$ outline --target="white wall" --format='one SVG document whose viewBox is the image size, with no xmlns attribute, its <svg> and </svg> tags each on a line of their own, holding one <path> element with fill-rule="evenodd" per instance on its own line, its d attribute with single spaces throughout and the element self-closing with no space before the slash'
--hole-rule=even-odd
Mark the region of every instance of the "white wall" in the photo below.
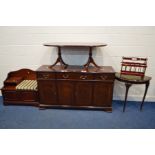
<svg viewBox="0 0 155 155">
<path fill-rule="evenodd" d="M 116 71 L 120 71 L 120 64 L 122 56 L 135 56 L 148 57 L 148 66 L 146 74 L 153 77 L 151 82 L 147 96 L 147 101 L 155 101 L 155 36 L 155 27 L 0 27 L 0 86 L 1 88 L 6 77 L 8 72 L 22 68 L 37 69 L 40 65 L 47 64 L 51 64 L 55 61 L 56 57 L 56 49 L 54 48 L 45 47 L 41 44 L 48 42 L 59 42 L 63 41 L 68 42 L 76 41 L 80 42 L 84 41 L 86 42 L 97 41 L 109 44 L 108 46 L 103 48 L 98 48 L 96 52 L 94 52 L 94 57 L 96 61 L 99 65 L 109 65 L 113 66 Z M 87 59 L 87 51 L 84 49 L 79 49 L 80 51 L 73 49 L 64 49 L 63 56 L 66 63 L 73 64 L 79 64 L 81 65 L 85 63 Z M 129 100 L 141 100 L 143 95 L 144 86 L 132 86 L 129 95 Z M 115 84 L 114 95 L 114 99 L 124 99 L 124 85 L 116 81 Z"/>
</svg>

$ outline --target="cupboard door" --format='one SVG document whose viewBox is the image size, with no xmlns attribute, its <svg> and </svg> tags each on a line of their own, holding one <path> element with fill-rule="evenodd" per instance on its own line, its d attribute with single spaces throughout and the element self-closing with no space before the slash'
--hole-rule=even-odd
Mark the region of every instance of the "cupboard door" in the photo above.
<svg viewBox="0 0 155 155">
<path fill-rule="evenodd" d="M 74 90 L 74 86 L 73 82 L 69 81 L 57 81 L 58 94 L 59 104 L 60 105 L 72 105 L 73 101 L 73 97 L 74 93 L 73 92 Z"/>
<path fill-rule="evenodd" d="M 113 88 L 113 84 L 100 82 L 98 82 L 94 84 L 94 87 L 93 100 L 94 105 L 92 106 L 99 106 L 101 107 L 106 106 L 108 106 L 106 107 L 111 106 L 112 102 Z"/>
<path fill-rule="evenodd" d="M 38 80 L 39 92 L 40 98 L 40 102 L 41 104 L 52 105 L 56 105 L 57 103 L 56 87 L 55 81 L 49 80 L 40 80 L 39 82 Z"/>
<path fill-rule="evenodd" d="M 75 86 L 75 105 L 78 106 L 91 106 L 92 104 L 92 83 L 90 82 L 85 81 L 83 82 L 77 82 Z"/>
</svg>

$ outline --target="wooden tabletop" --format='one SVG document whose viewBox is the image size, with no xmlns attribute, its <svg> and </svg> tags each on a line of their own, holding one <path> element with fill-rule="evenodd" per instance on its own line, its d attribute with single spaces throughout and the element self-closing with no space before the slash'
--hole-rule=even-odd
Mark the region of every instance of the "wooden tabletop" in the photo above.
<svg viewBox="0 0 155 155">
<path fill-rule="evenodd" d="M 107 46 L 107 44 L 98 42 L 54 42 L 50 43 L 46 43 L 42 45 L 47 46 L 62 47 L 96 47 Z"/>
</svg>

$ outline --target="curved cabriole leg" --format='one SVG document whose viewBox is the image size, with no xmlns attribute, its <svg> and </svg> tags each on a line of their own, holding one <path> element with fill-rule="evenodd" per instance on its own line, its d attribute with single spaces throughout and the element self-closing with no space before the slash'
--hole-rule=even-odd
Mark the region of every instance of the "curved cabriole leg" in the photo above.
<svg viewBox="0 0 155 155">
<path fill-rule="evenodd" d="M 129 89 L 132 85 L 131 83 L 125 83 L 126 88 L 125 99 L 123 107 L 123 112 L 125 112 L 126 105 L 128 93 Z"/>
<path fill-rule="evenodd" d="M 142 102 L 140 107 L 140 111 L 142 111 L 143 106 L 146 95 L 148 90 L 149 84 L 149 83 L 148 81 L 145 85 L 145 90 Z"/>
</svg>

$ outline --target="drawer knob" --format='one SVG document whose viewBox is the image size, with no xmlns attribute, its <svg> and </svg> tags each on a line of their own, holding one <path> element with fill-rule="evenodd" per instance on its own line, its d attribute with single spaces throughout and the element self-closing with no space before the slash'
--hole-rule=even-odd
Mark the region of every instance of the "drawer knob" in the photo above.
<svg viewBox="0 0 155 155">
<path fill-rule="evenodd" d="M 66 79 L 70 77 L 69 76 L 68 74 L 64 74 L 63 77 L 64 78 Z"/>
<path fill-rule="evenodd" d="M 88 77 L 86 75 L 82 75 L 81 74 L 80 79 L 84 80 Z"/>
</svg>

